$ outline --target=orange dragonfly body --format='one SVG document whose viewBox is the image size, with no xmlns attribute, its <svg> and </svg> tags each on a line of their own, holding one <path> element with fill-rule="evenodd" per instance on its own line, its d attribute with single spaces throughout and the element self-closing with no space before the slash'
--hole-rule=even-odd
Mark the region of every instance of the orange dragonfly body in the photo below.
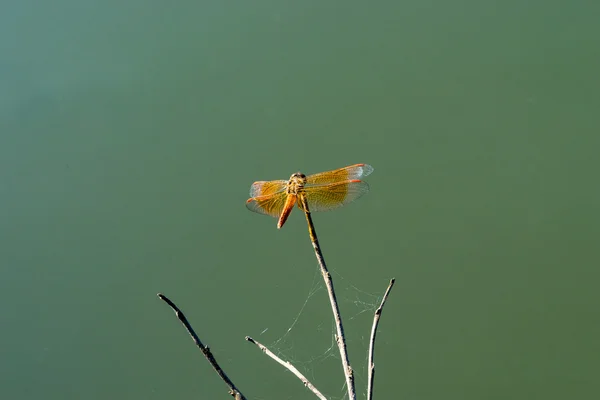
<svg viewBox="0 0 600 400">
<path fill-rule="evenodd" d="M 299 172 L 292 174 L 289 180 L 259 181 L 253 183 L 250 189 L 250 197 L 246 203 L 247 208 L 255 212 L 279 218 L 276 227 L 281 228 L 296 204 L 301 210 L 311 212 L 326 211 L 334 209 L 349 203 L 366 194 L 369 190 L 368 184 L 360 179 L 373 172 L 373 168 L 367 164 L 356 164 L 335 170 L 307 176 Z"/>
</svg>

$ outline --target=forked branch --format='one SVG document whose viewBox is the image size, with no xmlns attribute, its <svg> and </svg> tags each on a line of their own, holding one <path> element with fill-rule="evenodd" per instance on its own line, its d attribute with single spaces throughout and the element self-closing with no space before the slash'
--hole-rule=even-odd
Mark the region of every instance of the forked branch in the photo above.
<svg viewBox="0 0 600 400">
<path fill-rule="evenodd" d="M 177 317 L 184 326 L 191 337 L 197 346 L 219 376 L 229 387 L 229 394 L 233 396 L 237 400 L 246 400 L 246 398 L 236 387 L 219 365 L 209 348 L 203 344 L 182 311 L 177 306 L 177 305 L 164 295 L 158 292 L 157 296 L 162 300 L 168 304 L 175 313 Z"/>
</svg>

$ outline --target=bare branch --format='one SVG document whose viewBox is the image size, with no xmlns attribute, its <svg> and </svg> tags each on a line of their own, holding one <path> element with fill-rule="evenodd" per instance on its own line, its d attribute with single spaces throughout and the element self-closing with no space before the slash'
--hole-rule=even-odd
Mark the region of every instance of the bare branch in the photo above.
<svg viewBox="0 0 600 400">
<path fill-rule="evenodd" d="M 369 345 L 368 366 L 368 381 L 367 400 L 372 400 L 373 394 L 373 384 L 375 371 L 374 358 L 374 347 L 377 329 L 382 311 L 388 296 L 395 282 L 395 278 L 392 278 L 386 290 L 381 303 L 375 312 L 370 341 Z"/>
<path fill-rule="evenodd" d="M 319 245 L 317 236 L 305 196 L 301 196 L 300 200 L 307 220 L 310 238 L 320 267 L 323 278 L 327 288 L 336 326 L 336 341 L 339 349 L 347 387 L 349 400 L 356 400 L 356 395 L 353 370 L 350 365 L 342 321 L 337 301 L 331 276 L 327 268 Z"/>
<path fill-rule="evenodd" d="M 219 376 L 229 387 L 229 394 L 235 398 L 235 400 L 246 400 L 245 396 L 240 392 L 221 368 L 217 362 L 209 348 L 202 343 L 183 313 L 171 300 L 159 292 L 157 296 L 169 305 L 194 341 L 197 346 Z"/>
<path fill-rule="evenodd" d="M 254 344 L 266 354 L 278 363 L 287 369 L 300 379 L 306 387 L 314 393 L 319 399 L 323 400 L 327 400 L 325 396 L 302 374 L 293 366 L 290 362 L 284 361 L 277 356 L 273 353 L 265 346 L 255 340 L 249 336 L 246 336 L 246 340 Z"/>
</svg>

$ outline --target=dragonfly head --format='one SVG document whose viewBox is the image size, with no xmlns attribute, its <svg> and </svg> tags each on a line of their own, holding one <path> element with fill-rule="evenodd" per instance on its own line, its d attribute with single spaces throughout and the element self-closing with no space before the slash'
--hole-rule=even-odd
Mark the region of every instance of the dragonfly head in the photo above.
<svg viewBox="0 0 600 400">
<path fill-rule="evenodd" d="M 300 172 L 297 172 L 291 175 L 290 179 L 298 178 L 302 179 L 306 178 L 306 175 Z"/>
</svg>

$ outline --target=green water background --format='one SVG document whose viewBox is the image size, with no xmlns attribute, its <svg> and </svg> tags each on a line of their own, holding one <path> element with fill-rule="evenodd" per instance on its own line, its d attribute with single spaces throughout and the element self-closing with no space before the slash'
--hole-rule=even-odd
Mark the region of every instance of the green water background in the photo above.
<svg viewBox="0 0 600 400">
<path fill-rule="evenodd" d="M 331 315 L 301 214 L 295 211 L 282 231 L 275 230 L 275 220 L 249 212 L 243 205 L 253 180 L 286 178 L 294 171 L 313 173 L 363 161 L 374 165 L 369 196 L 339 211 L 315 215 L 315 223 L 337 287 L 360 399 L 365 392 L 367 339 L 374 310 L 391 276 L 398 280 L 382 317 L 376 355 L 376 399 L 591 399 L 600 396 L 599 238 L 600 60 L 600 2 L 485 1 L 291 2 L 263 1 L 53 1 L 4 2 L 0 14 L 0 395 L 1 399 L 227 399 L 226 390 L 156 293 L 160 291 L 177 301 L 238 387 L 251 399 L 314 399 L 297 379 L 242 339 L 249 334 L 292 361 L 330 398 L 342 399 L 344 381 L 332 336 Z"/>
</svg>

